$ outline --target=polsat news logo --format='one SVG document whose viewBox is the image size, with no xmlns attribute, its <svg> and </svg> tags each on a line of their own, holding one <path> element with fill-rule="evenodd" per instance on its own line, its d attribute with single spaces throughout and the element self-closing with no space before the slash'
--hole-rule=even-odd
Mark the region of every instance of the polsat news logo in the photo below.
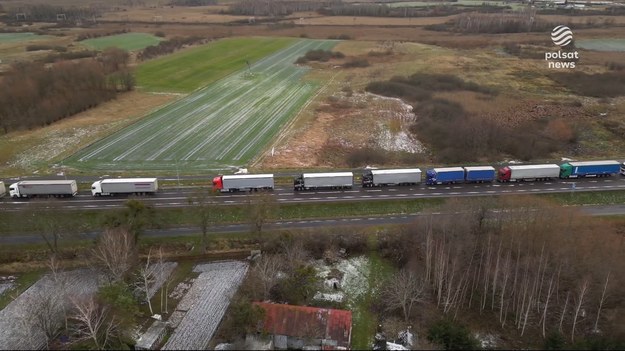
<svg viewBox="0 0 625 351">
<path fill-rule="evenodd" d="M 548 63 L 548 67 L 559 69 L 567 68 L 571 69 L 575 68 L 576 63 L 579 58 L 579 53 L 576 51 L 565 51 L 559 50 L 556 52 L 545 52 L 545 59 Z M 554 44 L 564 48 L 571 44 L 573 40 L 573 34 L 570 28 L 563 25 L 559 25 L 552 30 L 551 34 L 551 38 Z"/>
</svg>

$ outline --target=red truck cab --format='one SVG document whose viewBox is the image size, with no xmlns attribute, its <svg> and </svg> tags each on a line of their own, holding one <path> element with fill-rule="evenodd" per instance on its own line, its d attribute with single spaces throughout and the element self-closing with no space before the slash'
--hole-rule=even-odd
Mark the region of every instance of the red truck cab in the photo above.
<svg viewBox="0 0 625 351">
<path fill-rule="evenodd" d="M 213 178 L 213 190 L 215 191 L 219 191 L 223 189 L 223 183 L 222 176 L 218 176 Z"/>
<path fill-rule="evenodd" d="M 506 166 L 499 169 L 498 176 L 498 181 L 501 182 L 509 182 L 511 178 L 511 172 L 510 168 Z"/>
</svg>

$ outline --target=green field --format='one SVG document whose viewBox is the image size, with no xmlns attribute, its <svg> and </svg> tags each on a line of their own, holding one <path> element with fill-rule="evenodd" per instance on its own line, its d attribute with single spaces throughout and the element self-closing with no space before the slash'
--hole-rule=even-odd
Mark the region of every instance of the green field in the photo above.
<svg viewBox="0 0 625 351">
<path fill-rule="evenodd" d="M 601 51 L 610 51 L 621 52 L 625 51 L 625 39 L 589 39 L 585 40 L 576 40 L 575 43 L 576 46 L 583 49 Z"/>
<path fill-rule="evenodd" d="M 285 38 L 236 38 L 220 40 L 206 45 L 152 60 L 141 65 L 136 69 L 137 83 L 140 88 L 149 91 L 172 92 L 190 92 L 226 76 L 240 69 L 246 68 L 246 61 L 251 64 L 262 58 L 295 43 L 295 39 Z"/>
<path fill-rule="evenodd" d="M 278 132 L 301 108 L 319 87 L 317 83 L 302 80 L 303 75 L 308 72 L 309 68 L 293 65 L 296 59 L 312 49 L 330 49 L 338 42 L 329 40 L 299 40 L 293 44 L 257 62 L 250 61 L 251 71 L 245 68 L 183 98 L 153 113 L 131 126 L 97 142 L 71 156 L 62 163 L 67 166 L 79 169 L 119 171 L 177 170 L 198 171 L 218 170 L 245 165 L 260 152 L 265 149 Z M 174 63 L 178 67 L 184 67 L 184 63 Z"/>
<path fill-rule="evenodd" d="M 9 43 L 25 41 L 38 40 L 42 40 L 50 38 L 49 36 L 41 35 L 36 35 L 38 34 L 27 32 L 29 33 L 0 33 L 0 44 L 5 43 Z"/>
<path fill-rule="evenodd" d="M 114 47 L 129 51 L 141 50 L 149 46 L 157 45 L 162 39 L 147 33 L 126 33 L 122 34 L 84 40 L 80 42 L 80 43 L 90 48 L 98 50 L 102 50 L 110 47 Z"/>
</svg>

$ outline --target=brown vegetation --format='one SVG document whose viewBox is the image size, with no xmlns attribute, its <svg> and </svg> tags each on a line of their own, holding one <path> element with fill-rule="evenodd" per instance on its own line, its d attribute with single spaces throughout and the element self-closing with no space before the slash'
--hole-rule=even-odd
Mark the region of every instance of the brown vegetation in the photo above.
<svg viewBox="0 0 625 351">
<path fill-rule="evenodd" d="M 461 214 L 432 216 L 419 221 L 417 225 L 405 229 L 414 239 L 396 248 L 412 259 L 403 267 L 427 282 L 431 300 L 448 318 L 466 320 L 466 314 L 479 314 L 505 330 L 514 329 L 519 336 L 532 335 L 545 339 L 551 330 L 566 335 L 569 342 L 574 343 L 580 338 L 598 333 L 616 338 L 623 338 L 621 327 L 613 315 L 622 310 L 623 283 L 619 281 L 625 266 L 625 260 L 620 253 L 624 244 L 617 228 L 598 220 L 590 220 L 572 210 L 561 208 L 530 198 L 502 198 L 498 200 L 475 201 L 453 200 L 437 211 Z M 528 347 L 527 343 L 514 347 Z"/>
</svg>

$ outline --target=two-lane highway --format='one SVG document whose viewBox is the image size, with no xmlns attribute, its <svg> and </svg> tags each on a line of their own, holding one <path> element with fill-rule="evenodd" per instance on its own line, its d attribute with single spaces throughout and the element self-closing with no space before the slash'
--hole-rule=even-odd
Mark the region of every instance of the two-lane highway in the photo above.
<svg viewBox="0 0 625 351">
<path fill-rule="evenodd" d="M 545 182 L 495 183 L 479 184 L 463 184 L 428 186 L 424 185 L 402 187 L 362 188 L 357 185 L 351 190 L 328 190 L 296 192 L 290 187 L 278 187 L 270 193 L 277 198 L 277 202 L 285 204 L 325 202 L 369 201 L 384 200 L 459 197 L 498 195 L 510 195 L 556 193 L 569 193 L 593 191 L 602 191 L 625 190 L 625 177 L 619 175 L 614 177 L 600 178 L 589 178 L 562 180 L 556 180 Z M 42 207 L 70 210 L 87 209 L 112 209 L 122 207 L 128 198 L 124 197 L 107 197 L 95 198 L 84 192 L 73 198 L 50 199 L 50 201 L 42 203 Z M 191 206 L 188 199 L 198 193 L 199 187 L 182 187 L 180 188 L 164 188 L 152 196 L 139 197 L 145 203 L 154 207 L 170 208 Z M 249 201 L 249 193 L 222 193 L 210 198 L 219 203 L 229 205 L 244 204 Z M 12 199 L 5 197 L 0 202 L 0 211 L 18 211 L 34 201 L 26 199 Z"/>
</svg>

